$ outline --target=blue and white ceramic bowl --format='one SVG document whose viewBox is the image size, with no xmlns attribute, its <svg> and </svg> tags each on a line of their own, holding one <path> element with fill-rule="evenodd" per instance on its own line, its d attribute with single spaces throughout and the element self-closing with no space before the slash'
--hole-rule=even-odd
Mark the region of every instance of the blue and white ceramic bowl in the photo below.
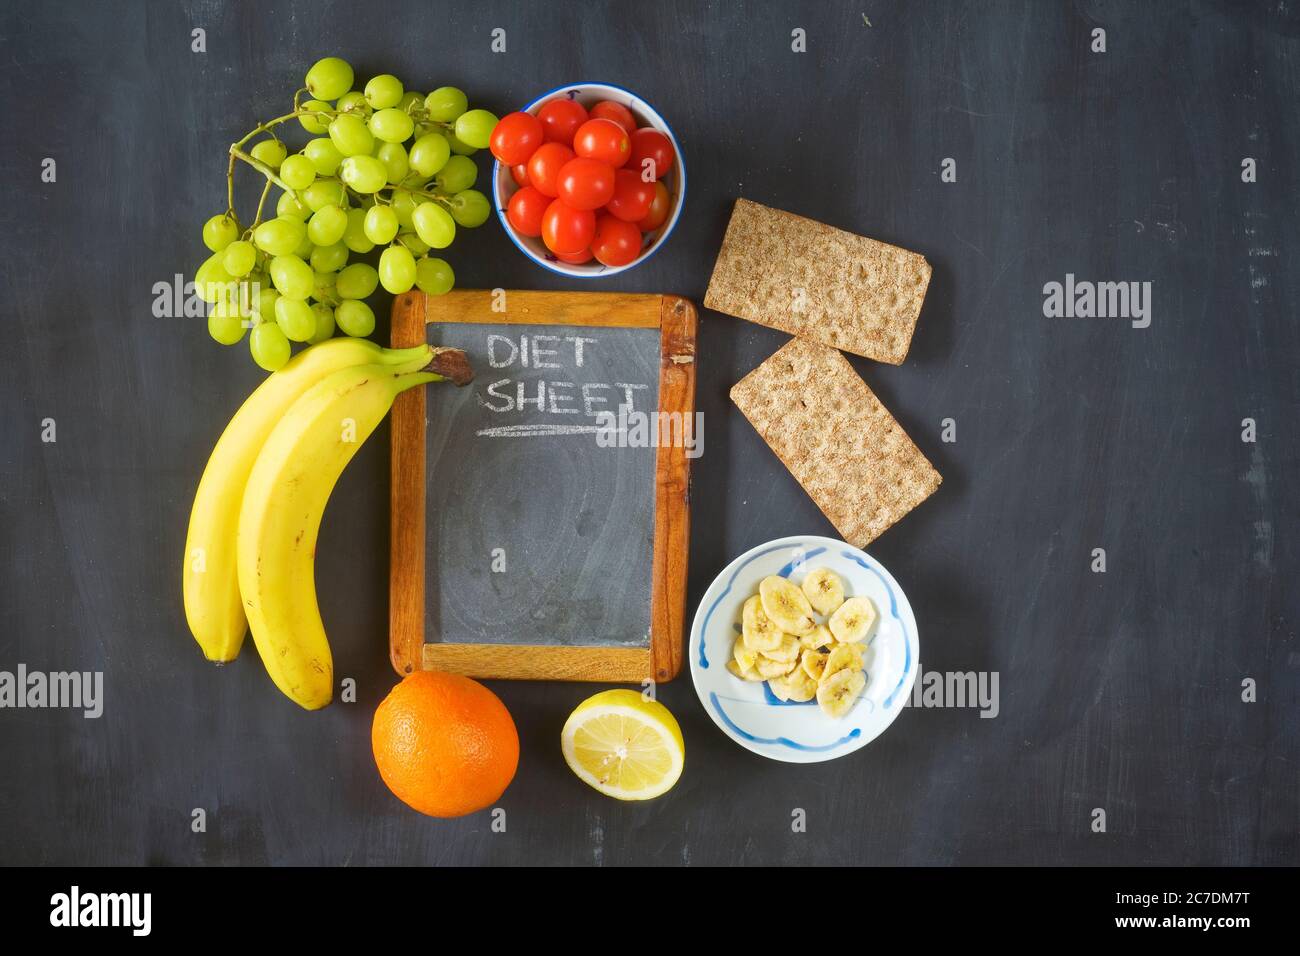
<svg viewBox="0 0 1300 956">
<path fill-rule="evenodd" d="M 671 142 L 675 153 L 673 168 L 663 180 L 670 195 L 670 213 L 659 229 L 643 236 L 643 249 L 638 258 L 623 266 L 609 267 L 595 260 L 579 265 L 561 262 L 545 247 L 540 238 L 523 236 L 510 224 L 505 209 L 517 188 L 509 168 L 495 160 L 492 171 L 494 204 L 503 229 L 520 251 L 537 264 L 553 272 L 575 278 L 588 279 L 609 277 L 631 269 L 645 262 L 662 247 L 674 230 L 682 212 L 686 191 L 686 169 L 681 145 L 666 120 L 644 99 L 624 88 L 605 83 L 581 82 L 556 88 L 540 95 L 523 107 L 523 111 L 534 114 L 547 102 L 561 96 L 576 100 L 587 108 L 603 100 L 611 100 L 627 106 L 637 120 L 638 127 L 651 127 L 665 134 Z"/>
<path fill-rule="evenodd" d="M 864 551 L 832 538 L 798 535 L 771 541 L 740 555 L 711 583 L 697 611 L 691 631 L 688 653 L 693 682 L 703 706 L 722 731 L 746 749 L 776 760 L 801 764 L 824 761 L 852 753 L 877 737 L 895 720 L 911 693 L 919 662 L 918 632 L 914 614 L 903 590 L 883 566 Z M 744 601 L 757 592 L 760 581 L 770 575 L 783 575 L 798 583 L 807 572 L 824 565 L 843 579 L 846 597 L 869 597 L 880 614 L 864 655 L 867 684 L 851 712 L 838 719 L 825 716 L 815 700 L 807 703 L 781 702 L 764 683 L 742 681 L 727 671 Z"/>
</svg>

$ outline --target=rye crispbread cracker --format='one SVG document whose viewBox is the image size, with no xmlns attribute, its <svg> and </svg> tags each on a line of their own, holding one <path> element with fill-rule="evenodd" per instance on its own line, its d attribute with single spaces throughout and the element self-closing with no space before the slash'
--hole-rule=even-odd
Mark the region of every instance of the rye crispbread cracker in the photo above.
<svg viewBox="0 0 1300 956">
<path fill-rule="evenodd" d="M 936 490 L 943 479 L 840 352 L 824 345 L 794 338 L 731 388 L 730 397 L 847 542 L 862 549 Z"/>
<path fill-rule="evenodd" d="M 919 254 L 835 228 L 813 220 L 741 199 L 737 199 L 704 299 L 705 307 L 886 363 L 901 364 L 907 354 L 931 274 L 931 265 Z"/>
</svg>

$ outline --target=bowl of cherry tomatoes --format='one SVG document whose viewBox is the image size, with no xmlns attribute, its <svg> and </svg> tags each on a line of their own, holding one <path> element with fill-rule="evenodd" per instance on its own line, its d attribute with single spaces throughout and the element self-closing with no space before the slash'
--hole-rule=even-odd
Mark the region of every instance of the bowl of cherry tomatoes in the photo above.
<svg viewBox="0 0 1300 956">
<path fill-rule="evenodd" d="M 516 246 L 534 262 L 556 273 L 581 278 L 612 276 L 645 261 L 669 238 L 680 216 L 686 189 L 686 175 L 678 143 L 666 121 L 649 103 L 627 90 L 608 84 L 579 82 L 544 93 L 521 110 L 502 117 L 492 132 L 490 147 L 496 161 L 493 170 L 494 201 L 503 227 Z"/>
</svg>

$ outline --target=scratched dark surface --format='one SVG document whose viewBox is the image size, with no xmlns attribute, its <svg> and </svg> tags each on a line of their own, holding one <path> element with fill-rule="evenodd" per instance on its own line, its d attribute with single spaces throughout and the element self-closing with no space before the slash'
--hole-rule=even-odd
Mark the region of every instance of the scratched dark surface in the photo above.
<svg viewBox="0 0 1300 956">
<path fill-rule="evenodd" d="M 661 4 L 582 9 L 569 4 L 353 4 L 7 4 L 0 16 L 3 445 L 0 449 L 0 669 L 102 669 L 107 701 L 98 721 L 66 711 L 0 710 L 0 862 L 13 863 L 1275 864 L 1300 862 L 1300 738 L 1297 555 L 1300 270 L 1295 269 L 1300 15 L 1279 5 L 870 3 L 853 5 Z M 872 546 L 916 607 L 925 670 L 999 672 L 999 715 L 985 720 L 973 709 L 909 709 L 884 736 L 848 759 L 804 768 L 768 762 L 735 746 L 714 728 L 685 677 L 659 690 L 686 734 L 687 771 L 671 794 L 645 805 L 618 805 L 585 788 L 563 765 L 557 735 L 586 685 L 496 684 L 522 735 L 520 772 L 503 798 L 507 832 L 493 833 L 486 814 L 438 822 L 409 812 L 381 786 L 369 754 L 370 713 L 395 680 L 387 659 L 388 431 L 382 427 L 345 473 L 324 521 L 317 578 L 340 677 L 356 678 L 359 700 L 308 715 L 275 691 L 252 652 L 219 672 L 200 660 L 181 615 L 179 568 L 191 495 L 216 435 L 260 376 L 242 348 L 219 349 L 196 320 L 153 318 L 151 285 L 200 262 L 199 224 L 224 206 L 224 145 L 287 103 L 309 62 L 328 52 L 347 56 L 364 76 L 390 69 L 421 90 L 452 82 L 500 113 L 557 84 L 602 79 L 638 90 L 667 116 L 684 145 L 691 187 L 678 233 L 655 259 L 603 287 L 702 297 L 733 198 L 743 195 L 924 252 L 935 271 L 911 353 L 901 368 L 853 362 L 946 478 L 938 494 Z M 706 450 L 694 473 L 689 612 L 712 577 L 736 554 L 772 537 L 833 530 L 725 397 L 730 385 L 782 344 L 782 334 L 703 311 L 698 364 Z M 1152 326 L 1042 316 L 1042 286 L 1065 277 L 1153 282 Z M 462 286 L 568 288 L 521 257 L 492 222 L 450 250 Z M 507 53 L 488 52 L 492 28 L 507 29 Z M 57 159 L 57 183 L 40 183 L 42 158 Z M 190 52 L 192 28 L 207 30 L 207 53 Z M 1256 159 L 1258 182 L 1241 182 L 1242 157 Z M 41 443 L 42 419 L 57 421 L 57 443 Z M 1107 30 L 1107 53 L 1089 52 L 1096 27 Z M 957 182 L 940 181 L 943 158 L 956 159 Z M 791 52 L 792 29 L 806 30 L 807 53 Z M 1106 573 L 1090 571 L 1093 548 L 1106 549 Z M 1257 421 L 1257 442 L 1241 441 L 1243 418 Z M 191 832 L 193 809 L 207 811 L 207 832 Z M 791 832 L 794 809 L 806 810 L 807 833 Z M 956 421 L 956 443 L 941 441 L 943 419 Z M 1106 810 L 1106 833 L 1091 832 L 1096 807 Z"/>
</svg>

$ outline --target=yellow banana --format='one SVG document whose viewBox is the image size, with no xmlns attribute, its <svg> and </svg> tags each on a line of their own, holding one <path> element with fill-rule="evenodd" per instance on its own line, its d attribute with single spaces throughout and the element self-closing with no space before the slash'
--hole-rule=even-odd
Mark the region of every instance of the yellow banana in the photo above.
<svg viewBox="0 0 1300 956">
<path fill-rule="evenodd" d="M 227 663 L 237 656 L 247 628 L 239 594 L 235 552 L 235 540 L 240 504 L 250 471 L 268 435 L 293 402 L 310 387 L 340 368 L 371 363 L 392 364 L 410 360 L 418 354 L 429 355 L 429 347 L 389 351 L 367 340 L 341 336 L 303 350 L 280 370 L 273 373 L 249 396 L 231 420 L 211 453 L 197 490 L 190 519 L 184 556 L 183 589 L 185 613 L 192 633 L 208 660 Z"/>
<path fill-rule="evenodd" d="M 329 704 L 333 688 L 332 656 L 318 608 L 314 578 L 314 559 L 320 522 L 331 491 L 350 459 L 387 413 L 397 395 L 408 388 L 448 378 L 462 385 L 470 378 L 462 351 L 427 348 L 427 355 L 400 364 L 354 366 L 334 372 L 305 392 L 289 409 L 269 435 L 251 471 L 241 504 L 236 545 L 239 586 L 253 639 L 270 676 L 280 690 L 305 709 L 314 710 Z"/>
</svg>

